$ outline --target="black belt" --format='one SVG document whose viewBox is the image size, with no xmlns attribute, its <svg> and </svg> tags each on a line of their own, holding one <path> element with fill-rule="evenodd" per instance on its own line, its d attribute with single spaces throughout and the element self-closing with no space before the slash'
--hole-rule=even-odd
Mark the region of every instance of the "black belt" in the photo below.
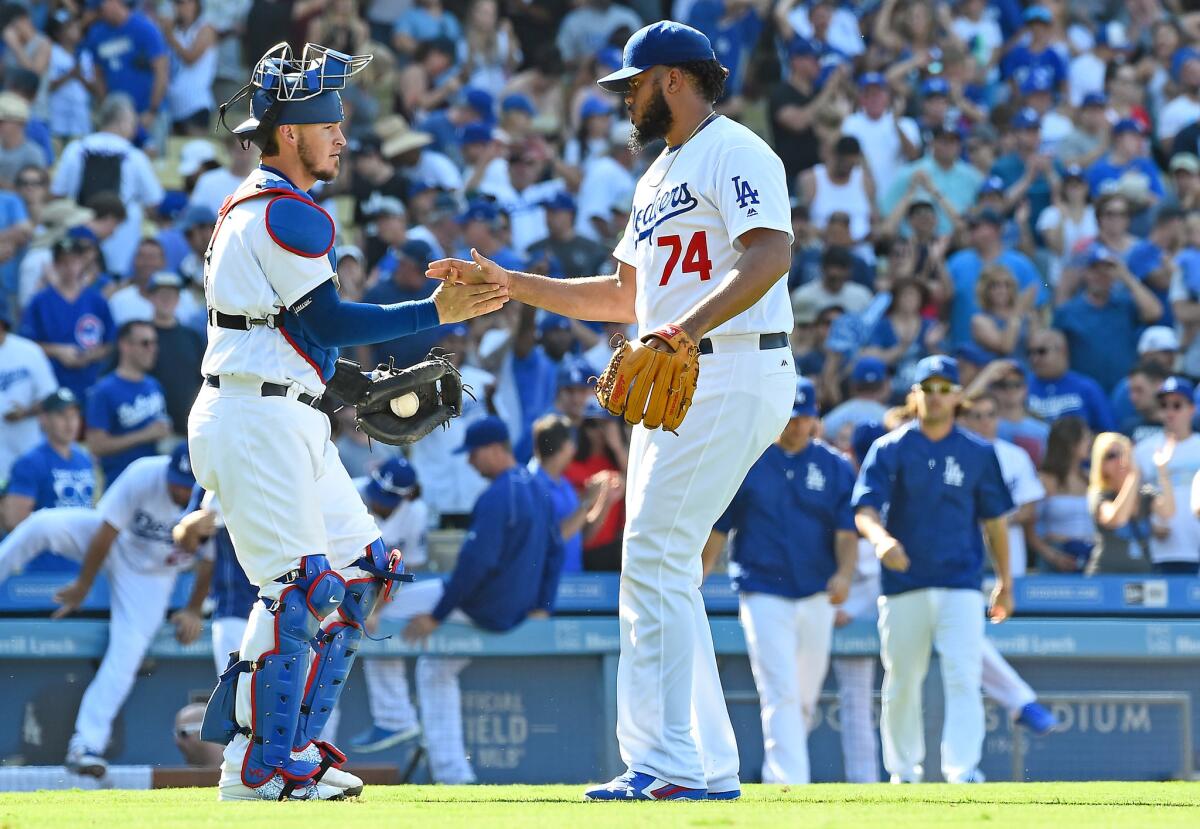
<svg viewBox="0 0 1200 829">
<path fill-rule="evenodd" d="M 287 385 L 269 382 L 261 382 L 261 396 L 267 397 L 269 396 L 288 397 L 290 389 Z M 315 407 L 320 403 L 321 398 L 302 392 L 294 398 L 306 406 Z M 204 380 L 205 384 L 214 388 L 220 388 L 220 376 L 206 376 Z"/>
<path fill-rule="evenodd" d="M 759 350 L 770 350 L 787 347 L 789 346 L 788 334 L 781 332 L 775 333 L 761 334 L 759 338 Z M 713 353 L 713 346 L 710 338 L 705 337 L 700 340 L 698 346 L 700 354 L 709 354 Z"/>
<path fill-rule="evenodd" d="M 231 315 L 209 308 L 208 313 L 208 324 L 225 329 L 248 331 L 255 326 L 261 325 L 273 329 L 278 327 L 281 315 L 269 315 L 264 318 L 254 318 L 242 315 Z"/>
</svg>

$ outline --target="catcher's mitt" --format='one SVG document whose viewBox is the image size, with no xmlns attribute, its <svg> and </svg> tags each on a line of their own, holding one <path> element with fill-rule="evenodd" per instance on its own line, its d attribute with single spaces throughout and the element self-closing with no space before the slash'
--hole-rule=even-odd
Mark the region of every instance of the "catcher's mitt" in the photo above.
<svg viewBox="0 0 1200 829">
<path fill-rule="evenodd" d="M 381 365 L 370 375 L 363 375 L 356 363 L 339 359 L 335 375 L 327 385 L 327 395 L 332 393 L 346 405 L 354 405 L 357 428 L 374 439 L 391 445 L 406 445 L 414 443 L 438 427 L 461 414 L 464 388 L 458 370 L 442 355 L 435 350 L 425 360 L 409 368 L 397 369 L 393 364 Z M 397 410 L 410 412 L 403 417 Z"/>
<path fill-rule="evenodd" d="M 699 368 L 699 350 L 695 342 L 678 326 L 668 325 L 644 336 L 636 342 L 621 341 L 597 383 L 596 397 L 601 406 L 614 415 L 621 415 L 629 425 L 641 423 L 648 429 L 662 428 L 673 433 L 678 427 L 689 409 L 698 380 Z M 647 345 L 652 337 L 668 345 L 671 351 L 660 351 Z"/>
</svg>

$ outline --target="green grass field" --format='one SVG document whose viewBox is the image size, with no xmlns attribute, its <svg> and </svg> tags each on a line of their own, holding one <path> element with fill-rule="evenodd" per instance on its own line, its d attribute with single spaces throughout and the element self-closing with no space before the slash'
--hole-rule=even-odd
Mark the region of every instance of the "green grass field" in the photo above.
<svg viewBox="0 0 1200 829">
<path fill-rule="evenodd" d="M 882 827 L 886 829 L 937 827 L 993 827 L 1072 829 L 1200 827 L 1200 783 L 1095 783 L 1080 783 L 890 786 L 815 785 L 806 787 L 746 786 L 744 800 L 734 803 L 581 803 L 581 786 L 369 787 L 361 800 L 339 803 L 215 803 L 215 790 L 181 789 L 177 790 L 0 794 L 0 829 L 63 829 L 67 827 L 148 827 L 152 829 L 264 827 L 281 826 L 273 809 L 317 810 L 320 814 L 293 825 L 336 825 L 351 829 L 404 829 L 411 826 L 444 829 L 499 827 L 589 829 L 604 827 L 756 827 L 820 829 L 827 827 Z M 325 816 L 327 811 L 349 813 Z"/>
</svg>

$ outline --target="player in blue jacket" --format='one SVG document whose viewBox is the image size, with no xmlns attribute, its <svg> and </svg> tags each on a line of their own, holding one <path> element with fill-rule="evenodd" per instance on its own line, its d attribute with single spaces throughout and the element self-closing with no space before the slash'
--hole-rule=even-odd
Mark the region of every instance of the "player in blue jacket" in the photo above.
<svg viewBox="0 0 1200 829">
<path fill-rule="evenodd" d="M 828 666 L 834 621 L 834 606 L 845 601 L 855 569 L 858 537 L 850 501 L 855 477 L 853 468 L 840 452 L 815 437 L 820 426 L 813 383 L 801 377 L 791 418 L 780 436 L 753 466 L 727 510 L 717 522 L 703 551 L 706 571 L 710 569 L 731 533 L 731 574 L 740 599 L 740 614 L 760 702 L 764 745 L 762 777 L 764 783 L 801 784 L 811 782 L 807 740 Z"/>
<path fill-rule="evenodd" d="M 954 424 L 961 397 L 957 362 L 940 354 L 923 359 L 916 367 L 912 397 L 918 418 L 875 441 L 864 460 L 853 494 L 858 530 L 872 544 L 883 567 L 879 625 L 883 670 L 881 735 L 885 765 L 893 782 L 918 782 L 923 778 L 924 730 L 921 694 L 932 644 L 939 653 L 945 698 L 945 713 L 941 751 L 942 773 L 948 782 L 980 782 L 983 778 L 978 768 L 985 731 L 981 686 L 983 635 L 983 545 L 979 530 L 981 522 L 998 577 L 988 610 L 992 621 L 1001 622 L 1012 614 L 1013 602 L 1005 515 L 1014 508 L 993 447 Z"/>
</svg>

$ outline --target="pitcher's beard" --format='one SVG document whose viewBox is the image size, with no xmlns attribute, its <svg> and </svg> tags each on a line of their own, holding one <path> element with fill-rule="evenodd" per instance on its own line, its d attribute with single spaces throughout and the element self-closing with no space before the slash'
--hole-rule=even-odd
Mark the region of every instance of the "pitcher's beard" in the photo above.
<svg viewBox="0 0 1200 829">
<path fill-rule="evenodd" d="M 629 141 L 629 147 L 633 153 L 637 154 L 648 144 L 657 139 L 664 139 L 673 125 L 673 115 L 662 92 L 661 85 L 656 85 L 653 95 L 647 103 L 640 120 L 634 122 Z"/>
</svg>

